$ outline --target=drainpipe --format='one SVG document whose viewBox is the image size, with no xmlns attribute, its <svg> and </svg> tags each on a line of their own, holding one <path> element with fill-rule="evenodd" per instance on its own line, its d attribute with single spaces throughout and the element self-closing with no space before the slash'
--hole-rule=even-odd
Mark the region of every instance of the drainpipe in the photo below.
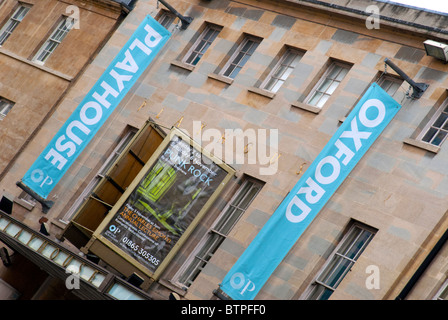
<svg viewBox="0 0 448 320">
<path fill-rule="evenodd" d="M 426 270 L 437 255 L 448 239 L 448 228 L 433 248 L 419 267 L 406 285 L 395 299 L 396 300 L 404 300 L 412 289 L 413 289 L 416 284 Z"/>
</svg>

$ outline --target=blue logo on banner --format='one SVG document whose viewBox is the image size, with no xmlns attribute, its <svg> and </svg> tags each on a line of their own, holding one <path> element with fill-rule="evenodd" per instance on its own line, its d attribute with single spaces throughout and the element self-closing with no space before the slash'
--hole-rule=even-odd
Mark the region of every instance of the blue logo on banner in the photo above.
<svg viewBox="0 0 448 320">
<path fill-rule="evenodd" d="M 93 87 L 52 140 L 23 177 L 22 182 L 45 199 L 104 123 L 139 77 L 154 59 L 171 35 L 167 30 L 151 17 L 147 16 Z"/>
<path fill-rule="evenodd" d="M 253 300 L 261 288 L 318 213 L 399 110 L 401 106 L 374 82 L 358 103 L 306 172 L 279 206 L 245 251 L 225 277 L 220 285 L 222 290 L 234 300 Z"/>
</svg>

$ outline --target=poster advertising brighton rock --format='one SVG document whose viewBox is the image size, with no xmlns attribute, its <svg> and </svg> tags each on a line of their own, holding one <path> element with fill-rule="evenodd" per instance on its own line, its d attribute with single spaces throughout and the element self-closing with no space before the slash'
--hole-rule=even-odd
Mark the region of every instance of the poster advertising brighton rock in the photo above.
<svg viewBox="0 0 448 320">
<path fill-rule="evenodd" d="M 174 135 L 157 159 L 150 167 L 139 182 L 116 212 L 102 232 L 102 236 L 141 264 L 153 273 L 167 256 L 194 219 L 227 176 L 228 172 L 222 168 L 191 145 L 178 136 Z"/>
</svg>

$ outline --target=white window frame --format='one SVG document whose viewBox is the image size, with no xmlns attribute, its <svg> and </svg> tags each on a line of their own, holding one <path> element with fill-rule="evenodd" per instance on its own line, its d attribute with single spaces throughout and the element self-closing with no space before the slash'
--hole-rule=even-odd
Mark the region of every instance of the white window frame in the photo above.
<svg viewBox="0 0 448 320">
<path fill-rule="evenodd" d="M 444 281 L 444 282 L 436 294 L 433 298 L 433 300 L 448 300 L 448 279 Z"/>
<path fill-rule="evenodd" d="M 319 299 L 327 290 L 331 291 L 330 296 L 336 289 L 340 283 L 351 269 L 372 239 L 377 231 L 372 228 L 359 223 L 353 223 L 338 245 L 329 257 L 326 262 L 302 297 L 305 300 L 321 300 L 316 298 L 312 299 L 312 296 L 320 289 L 325 290 L 318 295 Z M 350 237 L 358 230 L 368 233 L 368 238 L 360 250 L 358 250 L 353 258 L 349 258 L 339 251 L 342 249 L 352 249 L 355 241 L 349 242 Z M 338 270 L 332 267 L 333 260 L 339 263 L 336 265 L 339 266 L 341 261 L 347 262 L 349 266 L 345 269 L 343 274 L 337 278 L 337 280 L 335 284 L 331 286 L 324 282 L 322 278 Z M 355 239 L 359 239 L 359 234 Z"/>
<path fill-rule="evenodd" d="M 334 61 L 327 69 L 324 74 L 318 82 L 305 100 L 307 104 L 316 108 L 322 109 L 328 100 L 338 88 L 340 84 L 345 78 L 351 68 L 351 64 Z M 341 67 L 341 71 L 346 70 L 344 76 L 339 80 L 340 71 L 335 78 L 330 78 L 331 74 L 336 67 Z M 319 93 L 321 94 L 316 103 L 313 102 L 314 97 Z M 323 86 L 326 80 L 330 80 L 330 84 L 324 89 Z M 320 103 L 323 97 L 327 97 L 322 104 Z M 335 84 L 335 86 L 332 85 Z"/>
<path fill-rule="evenodd" d="M 210 46 L 217 37 L 221 31 L 223 27 L 216 25 L 208 24 L 199 37 L 184 57 L 182 61 L 184 63 L 191 66 L 196 66 L 197 64 Z"/>
<path fill-rule="evenodd" d="M 303 56 L 303 52 L 297 49 L 288 47 L 278 62 L 263 82 L 260 87 L 260 88 L 269 92 L 276 93 L 281 87 L 286 80 L 293 71 L 300 60 Z M 288 59 L 292 55 L 293 57 L 289 62 Z"/>
<path fill-rule="evenodd" d="M 403 82 L 403 80 L 386 74 L 383 74 L 378 80 L 377 82 L 379 86 L 387 92 L 390 96 L 394 96 L 395 94 L 401 86 Z"/>
<path fill-rule="evenodd" d="M 418 136 L 417 139 L 425 143 L 440 147 L 447 138 L 448 136 L 448 97 L 438 109 L 436 112 L 428 122 L 422 131 Z M 435 140 L 440 134 L 444 135 L 437 144 L 439 140 Z M 431 129 L 435 133 L 427 137 Z"/>
<path fill-rule="evenodd" d="M 219 215 L 211 227 L 182 265 L 170 281 L 176 286 L 186 290 L 207 264 L 210 259 L 245 212 L 259 193 L 263 186 L 263 183 L 247 176 L 244 181 Z M 247 200 L 243 208 L 240 206 Z M 252 190 L 255 193 L 251 194 Z M 185 282 L 191 282 L 189 284 Z"/>
<path fill-rule="evenodd" d="M 0 97 L 0 121 L 4 119 L 14 106 L 15 104 L 14 102 L 2 97 Z"/>
<path fill-rule="evenodd" d="M 91 194 L 92 191 L 98 184 L 115 161 L 122 153 L 132 140 L 138 130 L 132 128 L 122 138 L 114 149 L 110 154 L 98 171 L 94 177 L 84 189 L 79 197 L 75 200 L 73 204 L 70 208 L 60 220 L 63 223 L 68 223 L 73 217 L 73 216 L 84 202 L 86 201 Z"/>
<path fill-rule="evenodd" d="M 19 3 L 19 5 L 13 14 L 5 24 L 0 31 L 0 47 L 2 46 L 12 33 L 15 29 L 25 17 L 31 8 L 31 6 L 30 5 L 26 5 L 22 3 Z"/>
<path fill-rule="evenodd" d="M 222 69 L 219 74 L 221 76 L 230 79 L 235 79 L 235 78 L 255 51 L 259 44 L 261 43 L 262 39 L 250 35 L 246 35 L 243 40 Z M 245 49 L 246 45 L 250 43 L 249 48 Z M 239 68 L 235 75 L 233 75 L 237 68 Z M 239 58 L 240 54 L 243 55 Z M 241 61 L 245 61 L 242 64 Z"/>
<path fill-rule="evenodd" d="M 175 14 L 171 12 L 166 10 L 162 10 L 157 19 L 157 20 L 162 26 L 168 30 L 170 29 L 176 19 L 177 18 Z"/>
<path fill-rule="evenodd" d="M 64 16 L 59 22 L 49 37 L 34 56 L 33 61 L 38 64 L 43 65 L 45 64 L 49 57 L 53 54 L 56 49 L 62 42 L 69 32 L 74 26 L 75 20 L 69 17 Z"/>
</svg>

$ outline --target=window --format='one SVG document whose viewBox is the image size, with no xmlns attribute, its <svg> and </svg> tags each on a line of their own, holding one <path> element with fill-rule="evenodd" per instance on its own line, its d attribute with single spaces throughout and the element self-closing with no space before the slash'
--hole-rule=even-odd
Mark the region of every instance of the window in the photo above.
<svg viewBox="0 0 448 320">
<path fill-rule="evenodd" d="M 373 237 L 374 236 L 374 232 L 368 228 L 359 224 L 354 224 L 349 230 L 335 250 L 329 258 L 317 277 L 315 281 L 311 286 L 310 291 L 307 295 L 306 300 L 328 300 L 332 294 L 359 257 Z"/>
<path fill-rule="evenodd" d="M 260 43 L 262 39 L 254 37 L 248 35 L 239 46 L 235 52 L 231 57 L 219 75 L 233 79 L 235 78 L 242 68 L 252 55 Z"/>
<path fill-rule="evenodd" d="M 403 80 L 390 76 L 386 75 L 382 75 L 378 81 L 379 86 L 383 89 L 391 96 L 395 94 L 402 84 Z"/>
<path fill-rule="evenodd" d="M 445 140 L 447 136 L 448 132 L 448 99 L 444 101 L 444 102 L 432 118 L 428 123 L 419 136 L 419 139 L 424 142 L 437 146 L 440 146 Z"/>
<path fill-rule="evenodd" d="M 4 44 L 4 43 L 12 33 L 14 30 L 24 18 L 30 9 L 30 7 L 22 4 L 20 4 L 11 17 L 3 27 L 0 31 L 0 46 Z"/>
<path fill-rule="evenodd" d="M 208 25 L 202 33 L 199 38 L 194 44 L 191 50 L 187 54 L 183 62 L 190 65 L 195 66 L 199 61 L 203 55 L 210 46 L 220 32 L 222 28 L 218 26 Z"/>
<path fill-rule="evenodd" d="M 433 300 L 448 300 L 448 280 L 446 280 L 443 284 L 440 289 L 437 293 Z"/>
<path fill-rule="evenodd" d="M 23 191 L 20 194 L 14 201 L 18 203 L 23 207 L 24 207 L 29 210 L 32 210 L 36 204 L 36 200 L 30 195 L 27 192 Z"/>
<path fill-rule="evenodd" d="M 173 281 L 187 289 L 190 286 L 205 266 L 237 222 L 252 202 L 263 186 L 260 182 L 247 178 L 238 189 L 236 193 L 218 217 L 209 231 L 202 239 L 198 245 L 174 277 Z"/>
<path fill-rule="evenodd" d="M 59 23 L 48 39 L 43 45 L 39 51 L 38 51 L 33 60 L 40 64 L 44 64 L 49 57 L 59 45 L 63 40 L 74 25 L 75 20 L 67 17 L 64 17 Z"/>
<path fill-rule="evenodd" d="M 333 62 L 323 76 L 311 93 L 307 101 L 308 104 L 319 108 L 323 107 L 325 103 L 334 92 L 349 71 L 350 67 L 349 65 L 344 64 L 337 62 Z"/>
<path fill-rule="evenodd" d="M 303 54 L 295 49 L 289 48 L 282 56 L 277 64 L 273 69 L 261 86 L 262 89 L 275 93 L 276 93 L 292 72 L 301 58 Z"/>
<path fill-rule="evenodd" d="M 176 16 L 172 13 L 168 11 L 162 10 L 157 20 L 161 25 L 167 29 L 170 27 L 176 18 Z"/>
<path fill-rule="evenodd" d="M 130 130 L 120 141 L 117 146 L 112 152 L 104 163 L 99 170 L 95 176 L 86 187 L 83 191 L 81 195 L 77 198 L 71 208 L 67 212 L 61 220 L 67 222 L 71 219 L 73 215 L 87 198 L 89 197 L 92 191 L 98 184 L 115 161 L 120 155 L 133 138 L 135 134 L 135 130 Z"/>
<path fill-rule="evenodd" d="M 14 105 L 14 102 L 11 101 L 4 98 L 0 97 L 0 120 L 3 120 L 10 111 Z"/>
</svg>

